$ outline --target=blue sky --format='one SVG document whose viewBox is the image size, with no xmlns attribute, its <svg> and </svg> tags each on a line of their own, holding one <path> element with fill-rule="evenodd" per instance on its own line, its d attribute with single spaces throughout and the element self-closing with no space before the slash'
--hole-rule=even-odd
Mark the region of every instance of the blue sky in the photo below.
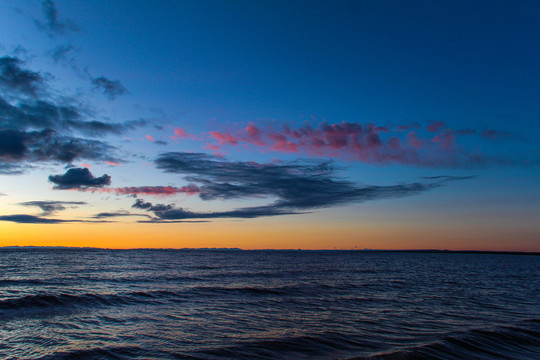
<svg viewBox="0 0 540 360">
<path fill-rule="evenodd" d="M 95 232 L 114 232 L 126 224 L 158 232 L 197 231 L 202 239 L 209 223 L 221 223 L 230 238 L 243 238 L 242 226 L 264 234 L 269 227 L 298 224 L 290 239 L 310 236 L 300 230 L 311 224 L 323 224 L 327 234 L 339 233 L 335 246 L 328 240 L 313 247 L 419 248 L 428 246 L 434 234 L 445 232 L 444 240 L 431 243 L 438 248 L 512 249 L 539 250 L 539 114 L 540 5 L 535 2 L 483 1 L 345 1 L 341 2 L 287 1 L 159 1 L 151 2 L 1 1 L 0 6 L 0 43 L 3 77 L 2 98 L 12 107 L 2 115 L 3 139 L 16 139 L 0 148 L 3 173 L 0 204 L 2 223 L 31 234 L 33 226 L 47 226 L 52 229 L 91 223 Z M 76 111 L 74 118 L 46 117 L 42 105 Z M 245 238 L 240 247 L 273 247 L 271 239 L 261 244 Z M 63 142 L 75 140 L 84 145 L 72 156 Z M 42 207 L 55 203 L 57 210 L 46 212 Z M 31 78 L 15 78 L 14 69 Z M 377 240 L 368 241 L 372 233 L 379 234 Z M 236 222 L 234 230 L 223 224 Z M 404 233 L 402 243 L 394 238 Z"/>
</svg>

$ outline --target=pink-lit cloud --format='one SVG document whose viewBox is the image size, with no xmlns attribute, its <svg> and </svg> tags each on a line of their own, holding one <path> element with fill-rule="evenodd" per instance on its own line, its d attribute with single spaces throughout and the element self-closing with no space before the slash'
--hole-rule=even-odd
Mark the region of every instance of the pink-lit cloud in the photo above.
<svg viewBox="0 0 540 360">
<path fill-rule="evenodd" d="M 208 133 L 210 134 L 210 135 L 217 140 L 218 140 L 220 145 L 226 145 L 224 144 L 231 145 L 238 145 L 238 139 L 237 139 L 230 134 L 231 133 L 225 132 L 212 131 Z"/>
<path fill-rule="evenodd" d="M 104 161 L 106 162 L 106 164 L 115 166 L 119 166 L 122 164 L 118 162 L 108 161 Z"/>
<path fill-rule="evenodd" d="M 176 127 L 174 130 L 174 135 L 173 135 L 169 137 L 173 140 L 184 139 L 194 139 L 194 135 L 190 134 L 187 130 L 181 127 Z"/>
<path fill-rule="evenodd" d="M 472 163 L 479 164 L 484 156 L 467 152 L 458 142 L 458 136 L 481 134 L 472 129 L 453 130 L 440 121 L 433 122 L 423 129 L 419 124 L 399 126 L 384 126 L 367 123 L 344 122 L 332 124 L 325 122 L 316 125 L 308 123 L 298 127 L 288 125 L 260 127 L 251 122 L 246 126 L 224 132 L 215 131 L 209 132 L 212 138 L 204 147 L 220 154 L 224 146 L 241 146 L 249 148 L 255 147 L 259 151 L 301 154 L 319 157 L 338 157 L 346 160 L 370 163 L 397 163 L 421 166 L 458 166 Z M 482 136 L 492 139 L 502 134 L 493 130 L 484 132 Z"/>
<path fill-rule="evenodd" d="M 250 122 L 246 128 L 245 126 L 246 139 L 245 137 L 246 142 L 248 142 L 262 147 L 266 145 L 266 142 L 263 140 L 261 130 L 252 122 Z"/>
<path fill-rule="evenodd" d="M 146 136 L 144 137 L 150 141 L 154 142 L 156 141 L 154 137 L 150 135 L 146 134 L 148 135 L 144 135 Z"/>
</svg>

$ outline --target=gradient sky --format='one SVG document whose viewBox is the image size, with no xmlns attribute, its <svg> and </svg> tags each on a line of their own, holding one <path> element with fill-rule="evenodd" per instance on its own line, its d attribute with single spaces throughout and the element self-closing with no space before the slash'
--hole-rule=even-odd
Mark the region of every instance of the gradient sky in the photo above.
<svg viewBox="0 0 540 360">
<path fill-rule="evenodd" d="M 212 247 L 332 249 L 447 249 L 540 251 L 540 4 L 536 1 L 100 1 L 57 1 L 0 1 L 0 246 L 27 245 L 111 247 Z"/>
</svg>

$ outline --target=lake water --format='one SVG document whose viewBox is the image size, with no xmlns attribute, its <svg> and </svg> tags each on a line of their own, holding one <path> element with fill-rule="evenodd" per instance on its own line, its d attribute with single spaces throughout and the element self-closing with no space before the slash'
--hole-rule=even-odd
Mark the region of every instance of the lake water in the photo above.
<svg viewBox="0 0 540 360">
<path fill-rule="evenodd" d="M 344 251 L 128 250 L 62 249 L 5 249 L 0 249 L 0 358 L 15 359 L 396 359 L 540 359 L 540 255 L 411 253 Z"/>
</svg>

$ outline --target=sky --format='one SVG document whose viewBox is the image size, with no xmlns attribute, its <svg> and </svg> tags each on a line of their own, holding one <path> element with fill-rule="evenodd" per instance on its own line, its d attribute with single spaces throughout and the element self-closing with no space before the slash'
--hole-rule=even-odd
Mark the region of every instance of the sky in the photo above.
<svg viewBox="0 0 540 360">
<path fill-rule="evenodd" d="M 0 246 L 79 246 L 115 248 L 368 249 L 419 249 L 540 251 L 540 4 L 535 1 L 151 1 L 0 1 Z"/>
</svg>

